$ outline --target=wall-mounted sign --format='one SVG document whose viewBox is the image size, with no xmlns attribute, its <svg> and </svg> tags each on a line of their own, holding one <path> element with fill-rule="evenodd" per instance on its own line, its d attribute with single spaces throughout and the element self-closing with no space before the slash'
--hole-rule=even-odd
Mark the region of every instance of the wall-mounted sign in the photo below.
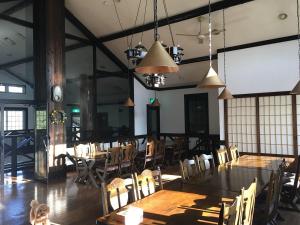
<svg viewBox="0 0 300 225">
<path fill-rule="evenodd" d="M 80 109 L 78 108 L 72 108 L 71 111 L 73 113 L 80 113 Z"/>
<path fill-rule="evenodd" d="M 150 98 L 149 101 L 150 104 L 153 104 L 155 100 L 155 98 Z"/>
</svg>

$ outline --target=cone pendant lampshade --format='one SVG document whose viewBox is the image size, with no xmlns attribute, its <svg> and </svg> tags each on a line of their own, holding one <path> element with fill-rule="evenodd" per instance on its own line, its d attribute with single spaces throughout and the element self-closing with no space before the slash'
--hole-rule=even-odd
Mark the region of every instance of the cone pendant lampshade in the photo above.
<svg viewBox="0 0 300 225">
<path fill-rule="evenodd" d="M 170 73 L 174 73 L 179 71 L 179 67 L 178 66 L 173 60 L 168 53 L 164 48 L 159 41 L 155 41 L 154 43 L 144 58 L 136 68 L 135 71 L 142 74 L 157 74 Z"/>
<path fill-rule="evenodd" d="M 129 96 L 125 102 L 124 102 L 123 106 L 126 107 L 134 107 L 135 105 L 131 98 Z"/>
<path fill-rule="evenodd" d="M 300 94 L 300 81 L 298 81 L 296 85 L 292 90 L 290 93 L 291 94 Z"/>
<path fill-rule="evenodd" d="M 220 79 L 218 75 L 212 67 L 210 67 L 210 68 L 207 75 L 206 76 L 199 84 L 198 87 L 201 88 L 216 88 L 225 87 L 225 86 L 224 82 Z"/>
<path fill-rule="evenodd" d="M 152 106 L 159 107 L 160 105 L 159 100 L 156 98 L 154 102 L 153 101 Z"/>
<path fill-rule="evenodd" d="M 218 99 L 223 99 L 224 100 L 229 99 L 233 99 L 234 98 L 231 93 L 227 88 L 226 86 L 218 97 Z"/>
</svg>

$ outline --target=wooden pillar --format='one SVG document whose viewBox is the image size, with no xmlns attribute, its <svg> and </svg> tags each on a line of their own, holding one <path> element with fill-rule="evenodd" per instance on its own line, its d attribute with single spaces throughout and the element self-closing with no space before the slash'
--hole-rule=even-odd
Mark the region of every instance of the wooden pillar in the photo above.
<svg viewBox="0 0 300 225">
<path fill-rule="evenodd" d="M 297 121 L 297 97 L 296 95 L 292 95 L 292 120 L 293 128 L 292 126 L 293 132 L 293 142 L 294 156 L 295 158 L 298 157 L 298 139 Z"/>
<path fill-rule="evenodd" d="M 55 102 L 51 99 L 53 86 L 60 86 L 63 91 L 65 86 L 64 69 L 64 64 L 65 58 L 64 54 L 65 40 L 65 15 L 64 0 L 34 0 L 34 51 L 35 85 L 35 97 L 37 104 L 37 109 L 45 110 L 46 114 L 47 124 L 44 130 L 36 130 L 36 157 L 39 151 L 38 158 L 44 162 L 36 162 L 36 167 L 41 165 L 42 163 L 43 167 L 40 175 L 36 168 L 36 178 L 41 178 L 46 181 L 51 178 L 55 178 L 59 176 L 65 176 L 65 171 L 63 166 L 56 166 L 56 157 L 66 153 L 66 141 L 65 126 L 63 123 L 59 124 L 52 124 L 50 120 L 50 115 L 54 110 L 59 111 L 63 111 L 63 102 Z M 48 146 L 46 154 L 45 152 L 45 143 Z"/>
<path fill-rule="evenodd" d="M 229 143 L 228 130 L 228 100 L 224 100 L 224 129 L 225 135 L 224 133 L 225 139 L 225 146 L 228 147 L 229 147 Z"/>
<path fill-rule="evenodd" d="M 260 119 L 259 102 L 259 98 L 257 95 L 255 98 L 256 117 L 256 135 L 257 151 L 258 155 L 261 155 L 261 149 L 260 132 Z"/>
</svg>

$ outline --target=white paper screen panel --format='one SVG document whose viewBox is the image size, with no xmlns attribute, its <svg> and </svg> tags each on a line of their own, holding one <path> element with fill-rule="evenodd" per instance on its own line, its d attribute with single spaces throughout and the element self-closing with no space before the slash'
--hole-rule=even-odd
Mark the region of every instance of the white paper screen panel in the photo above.
<svg viewBox="0 0 300 225">
<path fill-rule="evenodd" d="M 250 97 L 248 98 L 239 98 L 228 100 L 228 141 L 229 145 L 238 145 L 240 152 L 244 152 L 257 153 L 256 127 L 256 116 L 255 97 Z"/>
<path fill-rule="evenodd" d="M 296 104 L 297 120 L 297 133 L 298 137 L 297 135 L 298 145 L 298 153 L 300 156 L 300 95 L 297 95 L 296 98 Z"/>
<path fill-rule="evenodd" d="M 259 97 L 259 111 L 260 133 L 261 153 L 276 154 L 293 155 L 293 139 L 292 116 L 292 99 L 291 95 L 285 95 L 281 96 L 277 96 Z"/>
</svg>

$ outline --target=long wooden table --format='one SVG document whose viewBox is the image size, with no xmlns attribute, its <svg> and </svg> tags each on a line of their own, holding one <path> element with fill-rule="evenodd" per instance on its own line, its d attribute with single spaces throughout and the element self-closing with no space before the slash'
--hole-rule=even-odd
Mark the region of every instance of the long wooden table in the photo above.
<svg viewBox="0 0 300 225">
<path fill-rule="evenodd" d="M 261 192 L 268 182 L 272 168 L 277 169 L 282 160 L 281 158 L 275 157 L 253 156 L 249 157 L 246 155 L 241 157 L 238 161 L 228 163 L 224 166 L 217 167 L 216 169 L 186 183 L 182 185 L 181 180 L 176 180 L 165 185 L 163 190 L 157 192 L 150 196 L 129 205 L 144 209 L 144 221 L 140 224 L 176 224 L 180 225 L 185 224 L 217 224 L 221 202 L 232 202 L 239 193 L 242 187 L 247 188 L 256 176 L 258 180 L 257 194 Z M 115 215 L 117 211 L 108 215 L 97 219 L 97 224 L 108 224 L 115 225 L 123 224 L 115 220 Z"/>
</svg>

